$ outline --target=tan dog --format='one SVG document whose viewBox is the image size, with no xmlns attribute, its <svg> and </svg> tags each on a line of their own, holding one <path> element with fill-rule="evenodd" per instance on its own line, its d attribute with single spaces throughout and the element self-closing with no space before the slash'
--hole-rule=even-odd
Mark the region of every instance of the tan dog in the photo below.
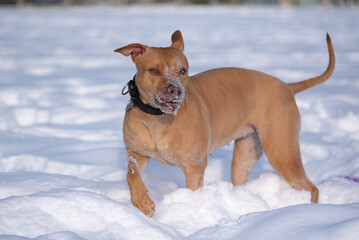
<svg viewBox="0 0 359 240">
<path fill-rule="evenodd" d="M 226 68 L 210 70 L 191 77 L 188 76 L 188 62 L 183 52 L 184 44 L 180 30 L 172 34 L 172 46 L 165 48 L 157 48 L 135 43 L 115 50 L 126 56 L 130 55 L 137 68 L 136 78 L 128 84 L 132 100 L 125 115 L 123 128 L 124 140 L 128 155 L 128 168 L 127 179 L 131 194 L 132 203 L 146 215 L 153 215 L 156 206 L 149 196 L 140 174 L 146 167 L 151 157 L 164 164 L 180 166 L 186 176 L 186 188 L 196 190 L 202 186 L 204 173 L 207 163 L 207 156 L 228 142 L 235 140 L 232 167 L 232 185 L 240 185 L 246 183 L 253 168 L 264 150 L 272 166 L 294 189 L 310 191 L 312 203 L 318 202 L 318 190 L 307 177 L 302 164 L 299 143 L 300 117 L 294 95 L 299 92 L 322 82 L 329 78 L 335 66 L 335 57 L 329 34 L 327 40 L 330 59 L 328 68 L 321 76 L 297 83 L 287 84 L 276 78 L 257 71 L 238 68 Z"/>
</svg>

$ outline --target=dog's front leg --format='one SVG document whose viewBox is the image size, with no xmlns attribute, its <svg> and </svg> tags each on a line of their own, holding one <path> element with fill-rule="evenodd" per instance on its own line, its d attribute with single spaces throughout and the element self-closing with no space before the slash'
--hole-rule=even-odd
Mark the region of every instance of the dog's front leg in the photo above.
<svg viewBox="0 0 359 240">
<path fill-rule="evenodd" d="M 136 207 L 145 214 L 151 216 L 154 214 L 155 209 L 155 205 L 147 193 L 148 191 L 141 178 L 140 174 L 146 167 L 149 161 L 149 158 L 138 154 L 132 151 L 128 151 L 128 165 L 127 180 L 129 187 L 131 196 L 131 200 L 134 206 Z"/>
<path fill-rule="evenodd" d="M 194 162 L 182 164 L 181 167 L 185 175 L 186 179 L 186 188 L 188 188 L 194 191 L 201 187 L 202 188 L 205 169 L 207 165 L 207 157 L 205 157 L 199 161 L 197 160 L 192 161 Z"/>
</svg>

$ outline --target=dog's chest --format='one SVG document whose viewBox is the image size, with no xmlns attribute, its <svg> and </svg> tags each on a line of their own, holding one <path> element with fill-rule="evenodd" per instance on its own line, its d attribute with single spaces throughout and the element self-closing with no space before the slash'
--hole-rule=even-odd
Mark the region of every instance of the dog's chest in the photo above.
<svg viewBox="0 0 359 240">
<path fill-rule="evenodd" d="M 147 156 L 167 165 L 174 165 L 178 166 L 192 159 L 198 159 L 206 146 L 197 142 L 202 142 L 191 134 L 186 130 L 172 129 L 172 127 L 162 128 L 158 126 L 152 126 L 147 124 L 146 129 L 138 129 L 137 134 L 132 135 L 130 141 L 128 142 L 133 150 L 142 155 Z"/>
<path fill-rule="evenodd" d="M 164 136 L 156 142 L 156 149 L 153 155 L 153 158 L 160 162 L 164 164 L 171 165 L 179 165 L 179 164 L 181 160 L 179 156 L 180 154 L 176 148 L 173 144 L 171 139 L 165 136 Z"/>
<path fill-rule="evenodd" d="M 178 147 L 182 144 L 178 144 L 180 145 L 175 144 L 175 140 L 170 136 L 165 135 L 158 138 L 150 135 L 146 137 L 143 137 L 132 142 L 131 144 L 136 151 L 142 155 L 150 157 L 164 164 L 169 165 L 179 165 L 183 156 L 181 149 Z"/>
</svg>

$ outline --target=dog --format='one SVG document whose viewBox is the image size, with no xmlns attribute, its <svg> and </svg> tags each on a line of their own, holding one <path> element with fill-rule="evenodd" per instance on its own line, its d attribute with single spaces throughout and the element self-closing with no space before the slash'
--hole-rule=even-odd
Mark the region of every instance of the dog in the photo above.
<svg viewBox="0 0 359 240">
<path fill-rule="evenodd" d="M 194 191 L 201 187 L 208 157 L 214 151 L 234 139 L 234 149 L 231 170 L 231 179 L 234 186 L 246 183 L 253 168 L 264 151 L 271 165 L 294 189 L 310 191 L 312 204 L 318 202 L 318 189 L 307 177 L 302 164 L 299 144 L 300 116 L 294 97 L 295 94 L 327 80 L 332 74 L 335 64 L 335 56 L 330 37 L 327 33 L 327 43 L 329 55 L 329 63 L 325 72 L 320 76 L 296 83 L 287 84 L 277 78 L 258 71 L 239 68 L 226 68 L 214 69 L 192 76 L 188 75 L 189 64 L 184 54 L 184 43 L 181 32 L 177 30 L 172 35 L 172 43 L 170 47 L 149 47 L 143 44 L 135 43 L 113 50 L 126 56 L 130 56 L 137 69 L 135 77 L 128 84 L 128 91 L 123 90 L 123 94 L 130 93 L 131 99 L 125 114 L 123 126 L 124 143 L 126 147 L 128 167 L 127 178 L 133 205 L 145 214 L 151 216 L 155 213 L 155 204 L 148 195 L 148 191 L 141 178 L 141 173 L 152 158 L 164 164 L 179 166 L 185 174 L 186 187 Z"/>
</svg>

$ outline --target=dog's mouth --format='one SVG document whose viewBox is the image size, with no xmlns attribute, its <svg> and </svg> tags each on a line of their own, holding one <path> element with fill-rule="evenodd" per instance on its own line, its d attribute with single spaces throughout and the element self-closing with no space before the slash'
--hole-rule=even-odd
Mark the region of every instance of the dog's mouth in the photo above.
<svg viewBox="0 0 359 240">
<path fill-rule="evenodd" d="M 180 105 L 181 101 L 176 99 L 162 99 L 156 98 L 155 100 L 156 104 L 162 112 L 166 113 L 167 114 L 171 114 L 176 115 L 180 107 Z"/>
</svg>

